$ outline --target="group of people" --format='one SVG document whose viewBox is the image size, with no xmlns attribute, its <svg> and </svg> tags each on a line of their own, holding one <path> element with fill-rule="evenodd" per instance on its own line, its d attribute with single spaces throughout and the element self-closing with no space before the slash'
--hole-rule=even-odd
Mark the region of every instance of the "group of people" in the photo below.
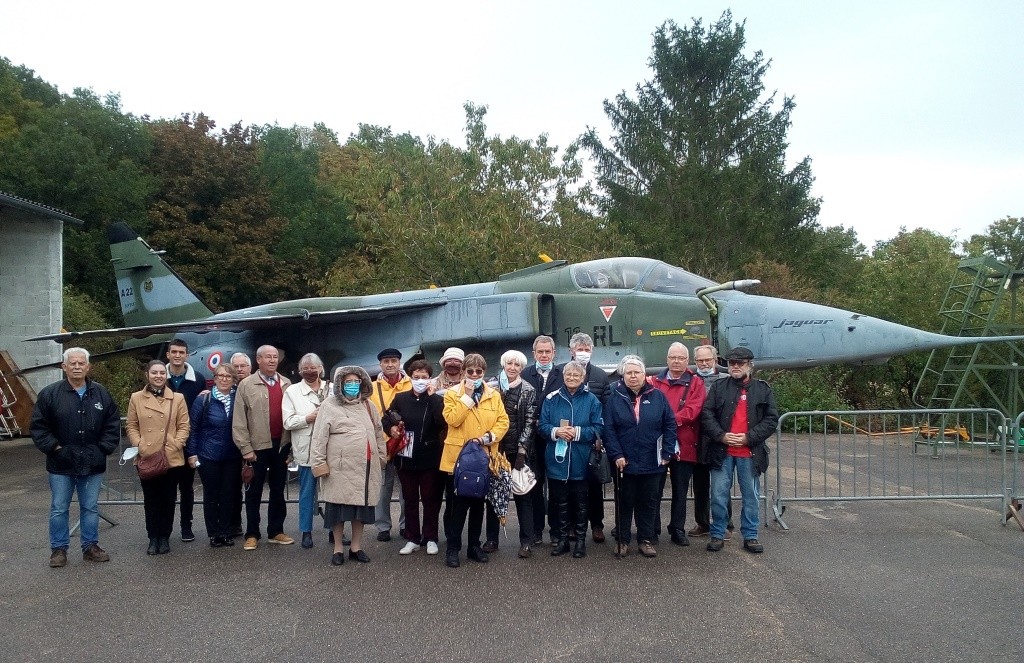
<svg viewBox="0 0 1024 663">
<path fill-rule="evenodd" d="M 690 537 L 709 536 L 707 551 L 721 551 L 732 530 L 731 497 L 734 481 L 743 499 L 740 526 L 745 550 L 760 553 L 758 477 L 768 466 L 766 442 L 779 420 L 773 393 L 767 383 L 753 378 L 754 359 L 748 348 L 733 348 L 725 357 L 729 374 L 720 374 L 715 347 L 703 344 L 694 349 L 694 371 L 684 344 L 670 345 L 664 370 L 648 377 L 644 359 L 629 354 L 619 362 L 616 381 L 590 362 L 594 341 L 582 332 L 569 339 L 570 361 L 555 366 L 556 345 L 549 335 L 535 338 L 532 363 L 521 351 L 509 350 L 489 374 L 485 357 L 450 347 L 441 357 L 437 377 L 430 362 L 416 358 L 403 367 L 401 351 L 387 347 L 377 355 L 381 370 L 374 379 L 360 366 L 340 366 L 330 380 L 318 355 L 302 355 L 297 367 L 301 381 L 294 383 L 278 372 L 279 350 L 269 345 L 256 350 L 256 372 L 242 352 L 214 368 L 214 385 L 207 390 L 187 363 L 188 345 L 177 339 L 168 344 L 167 363 L 155 359 L 146 366 L 144 387 L 130 398 L 125 430 L 141 464 L 161 461 L 161 472 L 141 479 L 149 555 L 167 554 L 179 494 L 181 540 L 192 541 L 193 475 L 201 476 L 206 531 L 212 547 L 232 546 L 242 532 L 240 511 L 245 504 L 244 550 L 256 550 L 263 535 L 261 518 L 264 484 L 269 484 L 266 542 L 285 546 L 296 541 L 284 532 L 288 465 L 298 470 L 301 547 L 314 548 L 314 519 L 319 510 L 332 548 L 331 565 L 371 561 L 362 544 L 365 526 L 374 525 L 378 541 L 390 541 L 392 496 L 398 488 L 400 553 L 438 555 L 443 527 L 446 566 L 459 567 L 464 541 L 467 558 L 485 564 L 497 549 L 506 505 L 459 489 L 456 471 L 461 457 L 482 448 L 492 474 L 530 468 L 538 481 L 528 491 L 513 496 L 519 524 L 519 558 L 532 557 L 548 523 L 552 556 L 586 557 L 588 532 L 595 543 L 605 542 L 604 485 L 591 469 L 596 458 L 610 462 L 618 506 L 612 532 L 617 557 L 631 554 L 634 528 L 639 555 L 656 557 L 661 527 L 660 502 L 667 482 L 671 480 L 670 541 L 690 546 Z M 83 559 L 106 562 L 110 556 L 98 546 L 98 492 L 107 457 L 119 446 L 120 413 L 105 388 L 88 378 L 89 352 L 75 347 L 63 353 L 64 379 L 40 391 L 30 428 L 36 445 L 46 456 L 52 496 L 50 515 L 51 567 L 67 565 L 69 502 L 75 489 L 81 505 Z M 687 531 L 687 494 L 692 480 L 696 525 Z"/>
</svg>

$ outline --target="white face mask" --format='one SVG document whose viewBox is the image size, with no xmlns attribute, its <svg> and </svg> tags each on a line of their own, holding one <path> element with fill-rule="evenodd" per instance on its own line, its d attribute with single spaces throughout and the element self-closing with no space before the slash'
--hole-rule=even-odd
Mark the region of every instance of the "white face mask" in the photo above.
<svg viewBox="0 0 1024 663">
<path fill-rule="evenodd" d="M 424 392 L 427 388 L 431 380 L 429 379 L 412 379 L 412 387 L 415 393 L 419 394 Z"/>
<path fill-rule="evenodd" d="M 585 351 L 576 351 L 574 354 L 574 359 L 584 364 L 588 364 L 591 358 L 592 353 Z"/>
</svg>

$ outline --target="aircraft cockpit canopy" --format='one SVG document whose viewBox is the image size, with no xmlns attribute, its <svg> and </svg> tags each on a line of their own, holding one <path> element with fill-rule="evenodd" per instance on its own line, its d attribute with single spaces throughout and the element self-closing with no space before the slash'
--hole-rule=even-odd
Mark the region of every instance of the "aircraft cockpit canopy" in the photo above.
<svg viewBox="0 0 1024 663">
<path fill-rule="evenodd" d="M 571 267 L 572 278 L 577 287 L 585 289 L 632 290 L 640 289 L 644 292 L 693 295 L 697 290 L 718 284 L 714 282 L 681 269 L 653 259 L 632 257 L 597 260 L 576 264 Z"/>
</svg>

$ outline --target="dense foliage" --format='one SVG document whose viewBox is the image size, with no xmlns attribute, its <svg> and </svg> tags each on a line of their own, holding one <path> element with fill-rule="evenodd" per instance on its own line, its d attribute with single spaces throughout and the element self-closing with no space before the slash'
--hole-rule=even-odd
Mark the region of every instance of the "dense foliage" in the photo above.
<svg viewBox="0 0 1024 663">
<path fill-rule="evenodd" d="M 761 278 L 761 293 L 836 305 L 924 329 L 937 330 L 941 323 L 936 313 L 962 254 L 954 240 L 922 229 L 905 231 L 867 251 L 851 229 L 820 227 L 809 156 L 787 167 L 787 135 L 796 106 L 793 97 L 766 93 L 763 80 L 771 62 L 759 51 L 748 53 L 744 27 L 727 12 L 709 26 L 698 20 L 682 27 L 669 20 L 654 31 L 650 79 L 604 103 L 613 132 L 606 141 L 590 128 L 562 151 L 546 138 L 497 137 L 487 134 L 486 106 L 467 103 L 464 145 L 392 131 L 369 123 L 342 143 L 328 127 L 232 126 L 223 129 L 202 112 L 158 119 L 123 112 L 118 95 L 99 96 L 86 88 L 64 94 L 25 67 L 0 58 L 0 190 L 69 211 L 85 224 L 65 229 L 66 325 L 75 329 L 120 324 L 105 228 L 125 220 L 166 255 L 215 311 L 305 296 L 355 294 L 490 280 L 502 273 L 535 263 L 540 252 L 572 261 L 612 255 L 649 255 L 714 278 Z M 905 406 L 926 358 L 912 354 L 879 367 L 826 367 L 805 373 L 773 373 L 784 409 Z M 967 253 L 990 255 L 1018 267 L 1024 262 L 1022 220 L 1006 217 L 964 245 Z M 127 364 L 102 369 L 123 397 L 136 383 Z M 97 342 L 93 351 L 113 349 Z M 588 164 L 597 179 L 587 181 Z"/>
</svg>

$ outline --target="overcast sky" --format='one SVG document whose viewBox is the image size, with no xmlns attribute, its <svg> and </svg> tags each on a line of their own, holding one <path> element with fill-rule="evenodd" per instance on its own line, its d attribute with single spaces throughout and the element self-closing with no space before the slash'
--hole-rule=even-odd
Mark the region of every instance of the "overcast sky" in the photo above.
<svg viewBox="0 0 1024 663">
<path fill-rule="evenodd" d="M 1024 77 L 1020 63 L 1024 7 L 1022 0 L 809 2 L 589 1 L 306 3 L 212 2 L 202 3 L 0 0 L 0 54 L 67 92 L 79 87 L 120 94 L 124 111 L 157 118 L 202 110 L 224 128 L 232 123 L 302 125 L 324 122 L 344 140 L 362 122 L 463 144 L 464 101 L 490 106 L 486 121 L 491 133 L 530 139 L 544 132 L 562 148 L 591 125 L 609 137 L 601 102 L 648 79 L 652 32 L 667 18 L 685 26 L 696 16 L 713 23 L 727 7 L 746 24 L 748 51 L 760 50 L 772 61 L 766 88 L 795 98 L 789 157 L 793 162 L 810 155 L 816 180 L 813 192 L 824 200 L 819 220 L 823 225 L 852 227 L 866 246 L 893 237 L 901 226 L 927 228 L 965 240 L 999 218 L 1024 215 Z"/>
</svg>

